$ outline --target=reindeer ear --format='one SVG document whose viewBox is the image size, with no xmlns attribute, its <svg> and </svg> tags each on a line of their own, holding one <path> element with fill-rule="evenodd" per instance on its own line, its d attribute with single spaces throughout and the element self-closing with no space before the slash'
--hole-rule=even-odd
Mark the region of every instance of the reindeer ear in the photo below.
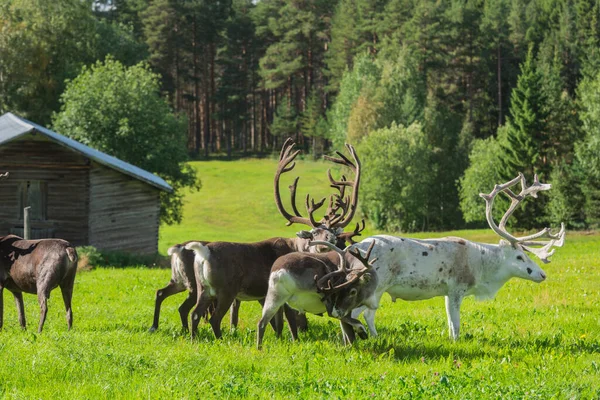
<svg viewBox="0 0 600 400">
<path fill-rule="evenodd" d="M 505 240 L 501 239 L 499 243 L 499 246 L 502 247 L 507 247 L 511 246 L 510 242 L 509 242 Z"/>
<path fill-rule="evenodd" d="M 311 231 L 310 231 L 303 230 L 296 233 L 297 237 L 304 239 L 312 239 L 313 237 L 313 235 Z"/>
<path fill-rule="evenodd" d="M 334 228 L 333 233 L 337 236 L 338 236 L 344 232 L 344 228 L 336 227 L 338 228 Z"/>
</svg>

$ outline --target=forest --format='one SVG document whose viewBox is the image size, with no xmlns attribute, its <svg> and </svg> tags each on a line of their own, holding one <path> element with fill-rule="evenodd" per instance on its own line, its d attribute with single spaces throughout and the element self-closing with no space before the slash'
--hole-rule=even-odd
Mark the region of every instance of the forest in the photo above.
<svg viewBox="0 0 600 400">
<path fill-rule="evenodd" d="M 377 229 L 411 232 L 485 226 L 484 202 L 477 195 L 523 172 L 530 183 L 536 173 L 542 182 L 552 183 L 553 189 L 515 213 L 513 224 L 524 230 L 563 222 L 571 229 L 594 229 L 600 222 L 600 31 L 600 0 L 577 0 L 108 0 L 88 1 L 1 0 L 0 5 L 0 113 L 12 112 L 92 145 L 162 175 L 177 189 L 198 185 L 189 169 L 158 165 L 168 158 L 181 165 L 187 158 L 236 157 L 277 153 L 286 137 L 294 137 L 301 148 L 314 157 L 342 149 L 345 142 L 356 145 L 364 167 L 361 212 Z M 164 222 L 180 221 L 181 196 L 163 202 L 176 211 L 164 213 Z M 114 138 L 127 138 L 126 146 Z M 148 106 L 151 96 L 160 98 Z"/>
</svg>

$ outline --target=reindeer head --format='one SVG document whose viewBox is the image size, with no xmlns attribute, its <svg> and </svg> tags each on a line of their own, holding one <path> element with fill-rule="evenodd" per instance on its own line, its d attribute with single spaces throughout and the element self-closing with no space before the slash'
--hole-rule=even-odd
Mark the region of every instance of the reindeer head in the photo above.
<svg viewBox="0 0 600 400">
<path fill-rule="evenodd" d="M 340 241 L 352 241 L 352 237 L 360 234 L 365 224 L 360 230 L 358 224 L 353 233 L 343 233 L 343 229 L 351 222 L 357 207 L 360 182 L 360 162 L 353 147 L 347 144 L 346 146 L 353 158 L 354 163 L 341 153 L 337 152 L 340 158 L 325 156 L 331 162 L 349 167 L 355 174 L 355 181 L 348 181 L 344 175 L 339 182 L 333 178 L 329 169 L 328 174 L 331 186 L 339 192 L 331 195 L 329 199 L 329 206 L 324 217 L 318 221 L 314 218 L 314 212 L 324 205 L 326 197 L 317 202 L 307 194 L 305 201 L 305 208 L 309 217 L 302 217 L 296 205 L 296 193 L 299 176 L 294 181 L 290 187 L 292 214 L 286 211 L 282 203 L 279 188 L 279 181 L 281 174 L 291 171 L 295 166 L 294 160 L 300 151 L 294 151 L 294 144 L 292 139 L 288 139 L 284 144 L 281 151 L 274 181 L 274 188 L 275 202 L 279 211 L 287 221 L 288 226 L 294 223 L 300 223 L 308 226 L 311 230 L 302 230 L 296 234 L 303 243 L 298 247 L 303 251 L 316 253 L 329 251 L 329 248 L 323 245 L 309 246 L 309 241 L 327 242 L 333 244 L 340 243 Z M 347 187 L 353 188 L 351 195 L 345 196 Z"/>
<path fill-rule="evenodd" d="M 377 276 L 373 269 L 372 264 L 377 260 L 376 258 L 369 261 L 370 255 L 375 243 L 374 240 L 369 247 L 364 258 L 359 249 L 353 248 L 342 250 L 327 242 L 311 242 L 310 246 L 319 245 L 323 245 L 338 253 L 340 260 L 340 264 L 338 270 L 328 273 L 319 279 L 315 276 L 316 285 L 319 292 L 324 294 L 323 302 L 324 301 L 329 315 L 335 318 L 341 318 L 347 315 L 354 309 L 363 304 L 374 292 L 378 284 Z"/>
<path fill-rule="evenodd" d="M 545 263 L 549 263 L 549 257 L 553 255 L 555 250 L 551 247 L 562 247 L 565 239 L 565 228 L 563 223 L 558 233 L 553 234 L 550 228 L 546 228 L 537 233 L 522 237 L 515 237 L 506 230 L 506 222 L 520 203 L 529 195 L 536 198 L 539 191 L 549 190 L 552 185 L 540 183 L 536 174 L 533 184 L 528 187 L 523 173 L 519 173 L 516 178 L 502 185 L 496 185 L 490 194 L 481 193 L 480 196 L 486 200 L 486 218 L 492 230 L 504 239 L 500 243 L 500 247 L 506 262 L 514 276 L 538 282 L 545 280 L 546 276 L 543 270 L 526 255 L 525 251 L 534 254 Z M 511 200 L 511 205 L 502 218 L 498 227 L 493 219 L 492 210 L 494 199 L 500 193 L 505 193 Z M 520 181 L 522 190 L 518 195 L 509 189 Z M 548 241 L 534 240 L 547 237 Z"/>
</svg>

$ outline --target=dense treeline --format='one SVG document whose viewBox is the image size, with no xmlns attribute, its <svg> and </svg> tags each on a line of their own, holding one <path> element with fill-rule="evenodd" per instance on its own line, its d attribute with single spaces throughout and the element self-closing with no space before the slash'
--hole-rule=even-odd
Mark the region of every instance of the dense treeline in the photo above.
<svg viewBox="0 0 600 400">
<path fill-rule="evenodd" d="M 0 110 L 13 111 L 42 123 L 50 123 L 54 112 L 59 112 L 66 79 L 74 79 L 83 67 L 110 56 L 127 67 L 145 60 L 160 77 L 161 88 L 176 114 L 187 116 L 187 147 L 194 154 L 268 152 L 278 147 L 284 136 L 295 136 L 300 145 L 317 155 L 346 141 L 360 145 L 366 167 L 362 206 L 365 215 L 381 228 L 407 230 L 455 228 L 484 221 L 483 203 L 476 194 L 523 171 L 530 180 L 534 172 L 555 187 L 539 201 L 528 203 L 515 219 L 524 228 L 565 221 L 573 228 L 595 227 L 600 220 L 600 113 L 598 53 L 600 2 L 596 0 L 260 0 L 108 0 L 85 3 L 79 0 L 63 0 L 57 3 L 38 0 L 7 0 L 0 7 Z"/>
</svg>

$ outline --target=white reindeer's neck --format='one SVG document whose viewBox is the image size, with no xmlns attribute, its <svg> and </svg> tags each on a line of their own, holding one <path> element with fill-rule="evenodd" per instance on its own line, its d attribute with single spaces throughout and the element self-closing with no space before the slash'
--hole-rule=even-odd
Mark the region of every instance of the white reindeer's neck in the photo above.
<svg viewBox="0 0 600 400">
<path fill-rule="evenodd" d="M 481 267 L 479 273 L 477 284 L 469 294 L 473 294 L 478 300 L 493 298 L 506 282 L 514 276 L 508 264 L 504 253 L 499 245 L 491 244 L 475 243 L 481 258 L 480 262 Z"/>
</svg>

